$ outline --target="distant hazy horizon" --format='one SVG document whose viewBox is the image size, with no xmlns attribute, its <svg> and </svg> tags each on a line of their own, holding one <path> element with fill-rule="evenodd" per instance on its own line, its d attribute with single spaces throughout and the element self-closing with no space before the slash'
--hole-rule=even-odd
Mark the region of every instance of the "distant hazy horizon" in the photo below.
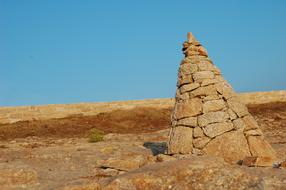
<svg viewBox="0 0 286 190">
<path fill-rule="evenodd" d="M 186 38 L 187 32 L 191 31 L 207 50 L 211 59 L 221 70 L 224 76 L 234 88 L 238 92 L 286 90 L 286 1 L 281 0 L 273 1 L 244 0 L 238 1 L 231 0 L 205 1 L 133 1 L 129 0 L 115 1 L 78 1 L 61 0 L 57 1 L 19 0 L 0 0 L 0 106 L 6 106 L 69 103 L 128 100 L 156 98 L 172 98 L 175 94 L 178 67 L 183 56 L 181 51 L 182 43 Z"/>
</svg>

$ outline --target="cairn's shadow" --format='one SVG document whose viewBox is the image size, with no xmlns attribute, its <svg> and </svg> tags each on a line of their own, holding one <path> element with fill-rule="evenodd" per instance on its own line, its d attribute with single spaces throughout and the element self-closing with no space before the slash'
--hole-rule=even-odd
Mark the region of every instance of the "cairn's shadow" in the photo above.
<svg viewBox="0 0 286 190">
<path fill-rule="evenodd" d="M 144 142 L 143 146 L 151 150 L 153 155 L 155 156 L 159 154 L 164 154 L 167 149 L 167 143 L 165 142 Z"/>
</svg>

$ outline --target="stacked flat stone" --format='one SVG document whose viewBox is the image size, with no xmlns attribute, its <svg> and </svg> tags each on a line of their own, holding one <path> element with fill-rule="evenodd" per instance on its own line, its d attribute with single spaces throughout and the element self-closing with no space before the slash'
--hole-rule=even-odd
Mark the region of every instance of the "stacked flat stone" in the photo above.
<svg viewBox="0 0 286 190">
<path fill-rule="evenodd" d="M 246 157 L 251 156 L 267 157 L 272 160 L 276 160 L 275 152 L 269 144 L 265 140 L 263 134 L 254 118 L 250 114 L 246 106 L 241 102 L 229 83 L 223 78 L 220 71 L 212 62 L 208 57 L 207 51 L 204 48 L 194 37 L 191 33 L 188 33 L 188 40 L 183 43 L 183 50 L 185 57 L 182 61 L 179 67 L 176 96 L 176 101 L 172 116 L 172 124 L 169 136 L 168 149 L 168 154 L 195 154 L 200 155 L 204 154 L 211 155 L 220 156 L 233 163 Z"/>
</svg>

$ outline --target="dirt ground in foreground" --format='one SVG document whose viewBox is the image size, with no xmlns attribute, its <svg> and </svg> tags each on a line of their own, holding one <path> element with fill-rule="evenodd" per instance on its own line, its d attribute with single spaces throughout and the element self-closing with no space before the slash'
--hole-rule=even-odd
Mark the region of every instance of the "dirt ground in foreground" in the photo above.
<svg viewBox="0 0 286 190">
<path fill-rule="evenodd" d="M 124 134 L 129 133 L 134 134 L 150 132 L 156 131 L 168 128 L 170 124 L 170 117 L 172 108 L 168 109 L 141 107 L 129 110 L 118 110 L 106 113 L 101 113 L 94 116 L 88 116 L 76 115 L 60 119 L 56 119 L 33 121 L 24 121 L 11 124 L 0 125 L 0 140 L 9 140 L 17 138 L 36 137 L 67 138 L 80 138 L 88 137 L 89 131 L 93 128 L 99 129 L 105 133 L 119 133 Z M 248 105 L 249 111 L 253 115 L 260 125 L 262 129 L 266 134 L 267 138 L 271 138 L 272 142 L 274 141 L 286 143 L 286 139 L 280 136 L 282 134 L 286 134 L 286 102 L 276 102 L 278 103 L 273 103 L 257 105 Z"/>
<path fill-rule="evenodd" d="M 103 113 L 95 116 L 72 116 L 67 118 L 42 121 L 19 122 L 13 124 L 0 126 L 0 189 L 48 189 L 87 189 L 85 186 L 91 183 L 99 183 L 114 179 L 118 177 L 126 175 L 151 164 L 154 164 L 155 154 L 163 153 L 166 147 L 166 142 L 168 138 L 168 130 L 163 130 L 169 127 L 171 109 L 165 109 L 143 108 L 141 107 L 130 110 L 120 110 L 107 113 Z M 278 158 L 285 161 L 286 149 L 286 103 L 273 103 L 261 105 L 249 105 L 248 108 L 260 125 L 265 136 L 277 153 Z M 252 173 L 254 177 L 248 179 L 251 181 L 256 179 L 264 180 L 263 184 L 267 187 L 270 185 L 278 186 L 281 188 L 264 188 L 267 189 L 285 189 L 286 185 L 286 176 L 285 169 L 261 168 L 251 168 L 239 166 L 227 166 L 226 169 L 218 166 L 216 161 L 211 163 L 216 166 L 216 171 L 222 171 L 221 175 L 221 179 L 228 180 L 229 175 L 235 174 L 235 181 L 242 183 L 245 181 L 236 176 L 237 172 L 245 171 L 238 176 L 250 175 Z M 106 133 L 104 140 L 96 143 L 89 143 L 87 137 L 91 128 L 96 128 Z M 204 179 L 205 176 L 210 176 L 205 173 L 209 169 L 203 169 L 201 174 L 194 175 L 199 179 Z M 217 181 L 210 177 L 210 186 L 215 187 Z M 201 162 L 203 168 L 208 167 L 209 159 Z M 253 189 L 251 185 L 245 189 Z M 74 188 L 72 187 L 83 186 L 83 188 Z M 225 171 L 230 172 L 225 175 Z"/>
</svg>

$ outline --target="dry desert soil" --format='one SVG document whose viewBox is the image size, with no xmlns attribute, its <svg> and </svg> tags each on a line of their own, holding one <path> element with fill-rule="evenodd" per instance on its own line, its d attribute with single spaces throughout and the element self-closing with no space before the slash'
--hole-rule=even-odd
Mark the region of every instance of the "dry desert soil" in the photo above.
<svg viewBox="0 0 286 190">
<path fill-rule="evenodd" d="M 131 110 L 118 110 L 93 116 L 86 116 L 76 115 L 65 118 L 39 121 L 24 121 L 11 124 L 0 124 L 0 189 L 207 189 L 286 189 L 286 169 L 262 168 L 248 168 L 244 166 L 235 166 L 229 165 L 219 158 L 202 157 L 175 161 L 161 154 L 166 147 L 166 143 L 170 121 L 171 109 L 139 107 Z M 286 102 L 278 102 L 258 105 L 248 105 L 248 109 L 258 122 L 266 138 L 277 152 L 280 159 L 286 159 Z M 88 142 L 88 137 L 92 128 L 103 131 L 105 136 L 103 141 L 95 143 Z M 170 162 L 161 162 L 166 160 Z"/>
</svg>

